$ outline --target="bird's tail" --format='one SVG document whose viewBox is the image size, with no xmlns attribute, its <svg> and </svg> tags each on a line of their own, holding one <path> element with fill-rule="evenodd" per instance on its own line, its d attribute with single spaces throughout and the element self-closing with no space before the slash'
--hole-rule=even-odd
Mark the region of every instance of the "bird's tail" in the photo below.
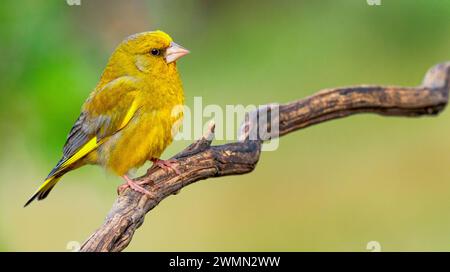
<svg viewBox="0 0 450 272">
<path fill-rule="evenodd" d="M 49 176 L 44 182 L 33 195 L 26 203 L 24 206 L 25 207 L 31 203 L 34 199 L 40 200 L 45 199 L 50 192 L 63 175 L 58 175 L 56 176 Z"/>
</svg>

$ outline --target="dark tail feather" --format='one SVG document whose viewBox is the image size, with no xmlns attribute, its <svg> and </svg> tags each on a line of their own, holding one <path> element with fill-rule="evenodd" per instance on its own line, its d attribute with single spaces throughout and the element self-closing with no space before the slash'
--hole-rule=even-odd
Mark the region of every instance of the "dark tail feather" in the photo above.
<svg viewBox="0 0 450 272">
<path fill-rule="evenodd" d="M 45 181 L 38 189 L 33 195 L 26 203 L 24 206 L 25 207 L 31 203 L 32 201 L 36 199 L 39 200 L 45 199 L 56 184 L 60 179 L 63 176 L 61 175 L 57 176 L 55 176 L 47 178 Z"/>
</svg>

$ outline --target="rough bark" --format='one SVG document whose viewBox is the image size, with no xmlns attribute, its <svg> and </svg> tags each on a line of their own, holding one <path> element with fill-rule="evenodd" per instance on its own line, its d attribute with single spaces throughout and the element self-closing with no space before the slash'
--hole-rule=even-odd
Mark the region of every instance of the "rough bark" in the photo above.
<svg viewBox="0 0 450 272">
<path fill-rule="evenodd" d="M 171 171 L 167 172 L 158 168 L 152 168 L 143 176 L 136 179 L 137 183 L 145 180 L 152 181 L 145 187 L 151 192 L 153 196 L 143 195 L 128 189 L 119 195 L 102 226 L 93 233 L 81 247 L 81 251 L 122 251 L 130 242 L 136 229 L 142 225 L 145 215 L 167 197 L 178 192 L 184 187 L 197 181 L 220 176 L 244 174 L 252 171 L 256 166 L 260 157 L 262 142 L 268 138 L 278 136 L 273 134 L 261 135 L 255 139 L 250 138 L 251 131 L 258 129 L 256 119 L 261 114 L 260 110 L 249 114 L 242 127 L 241 139 L 233 143 L 215 146 L 211 145 L 213 139 L 214 129 L 213 124 L 203 138 L 194 143 L 173 158 L 176 159 L 175 167 L 181 171 L 180 176 Z M 442 111 L 447 104 L 450 81 L 450 61 L 435 66 L 428 71 L 422 84 L 417 87 L 377 86 L 360 86 L 328 89 L 306 98 L 279 106 L 279 136 L 316 124 L 330 120 L 360 113 L 373 113 L 389 116 L 409 116 L 436 115 Z M 261 109 L 272 109 L 278 105 L 272 104 Z"/>
</svg>

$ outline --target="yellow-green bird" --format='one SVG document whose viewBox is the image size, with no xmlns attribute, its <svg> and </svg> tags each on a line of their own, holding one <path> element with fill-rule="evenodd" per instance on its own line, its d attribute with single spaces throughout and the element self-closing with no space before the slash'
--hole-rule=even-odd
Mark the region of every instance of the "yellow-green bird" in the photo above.
<svg viewBox="0 0 450 272">
<path fill-rule="evenodd" d="M 100 165 L 113 173 L 123 177 L 127 183 L 118 188 L 122 189 L 129 187 L 142 193 L 150 193 L 141 186 L 132 181 L 128 174 L 130 170 L 143 165 L 147 160 L 151 160 L 154 164 L 165 168 L 172 167 L 169 161 L 165 161 L 158 159 L 166 147 L 172 142 L 174 126 L 182 119 L 182 111 L 174 111 L 175 107 L 183 105 L 184 99 L 182 84 L 176 65 L 176 60 L 190 52 L 186 49 L 175 43 L 169 35 L 161 31 L 153 31 L 135 34 L 125 39 L 114 51 L 97 85 L 82 107 L 81 113 L 71 130 L 63 149 L 63 157 L 31 198 L 26 202 L 25 207 L 34 200 L 41 200 L 45 198 L 63 175 L 70 171 L 87 164 Z"/>
</svg>

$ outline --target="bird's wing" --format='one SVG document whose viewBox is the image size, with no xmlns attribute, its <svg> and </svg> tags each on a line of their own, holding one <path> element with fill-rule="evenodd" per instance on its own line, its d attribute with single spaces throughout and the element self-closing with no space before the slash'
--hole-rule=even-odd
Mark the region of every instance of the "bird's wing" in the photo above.
<svg viewBox="0 0 450 272">
<path fill-rule="evenodd" d="M 136 95 L 138 91 L 135 80 L 130 77 L 122 77 L 114 80 L 98 91 L 94 91 L 85 103 L 83 107 L 82 112 L 72 128 L 67 138 L 63 151 L 63 156 L 54 169 L 50 172 L 49 177 L 56 175 L 94 150 L 103 143 L 106 138 L 114 134 L 124 128 L 134 116 L 139 109 L 139 102 Z"/>
</svg>

